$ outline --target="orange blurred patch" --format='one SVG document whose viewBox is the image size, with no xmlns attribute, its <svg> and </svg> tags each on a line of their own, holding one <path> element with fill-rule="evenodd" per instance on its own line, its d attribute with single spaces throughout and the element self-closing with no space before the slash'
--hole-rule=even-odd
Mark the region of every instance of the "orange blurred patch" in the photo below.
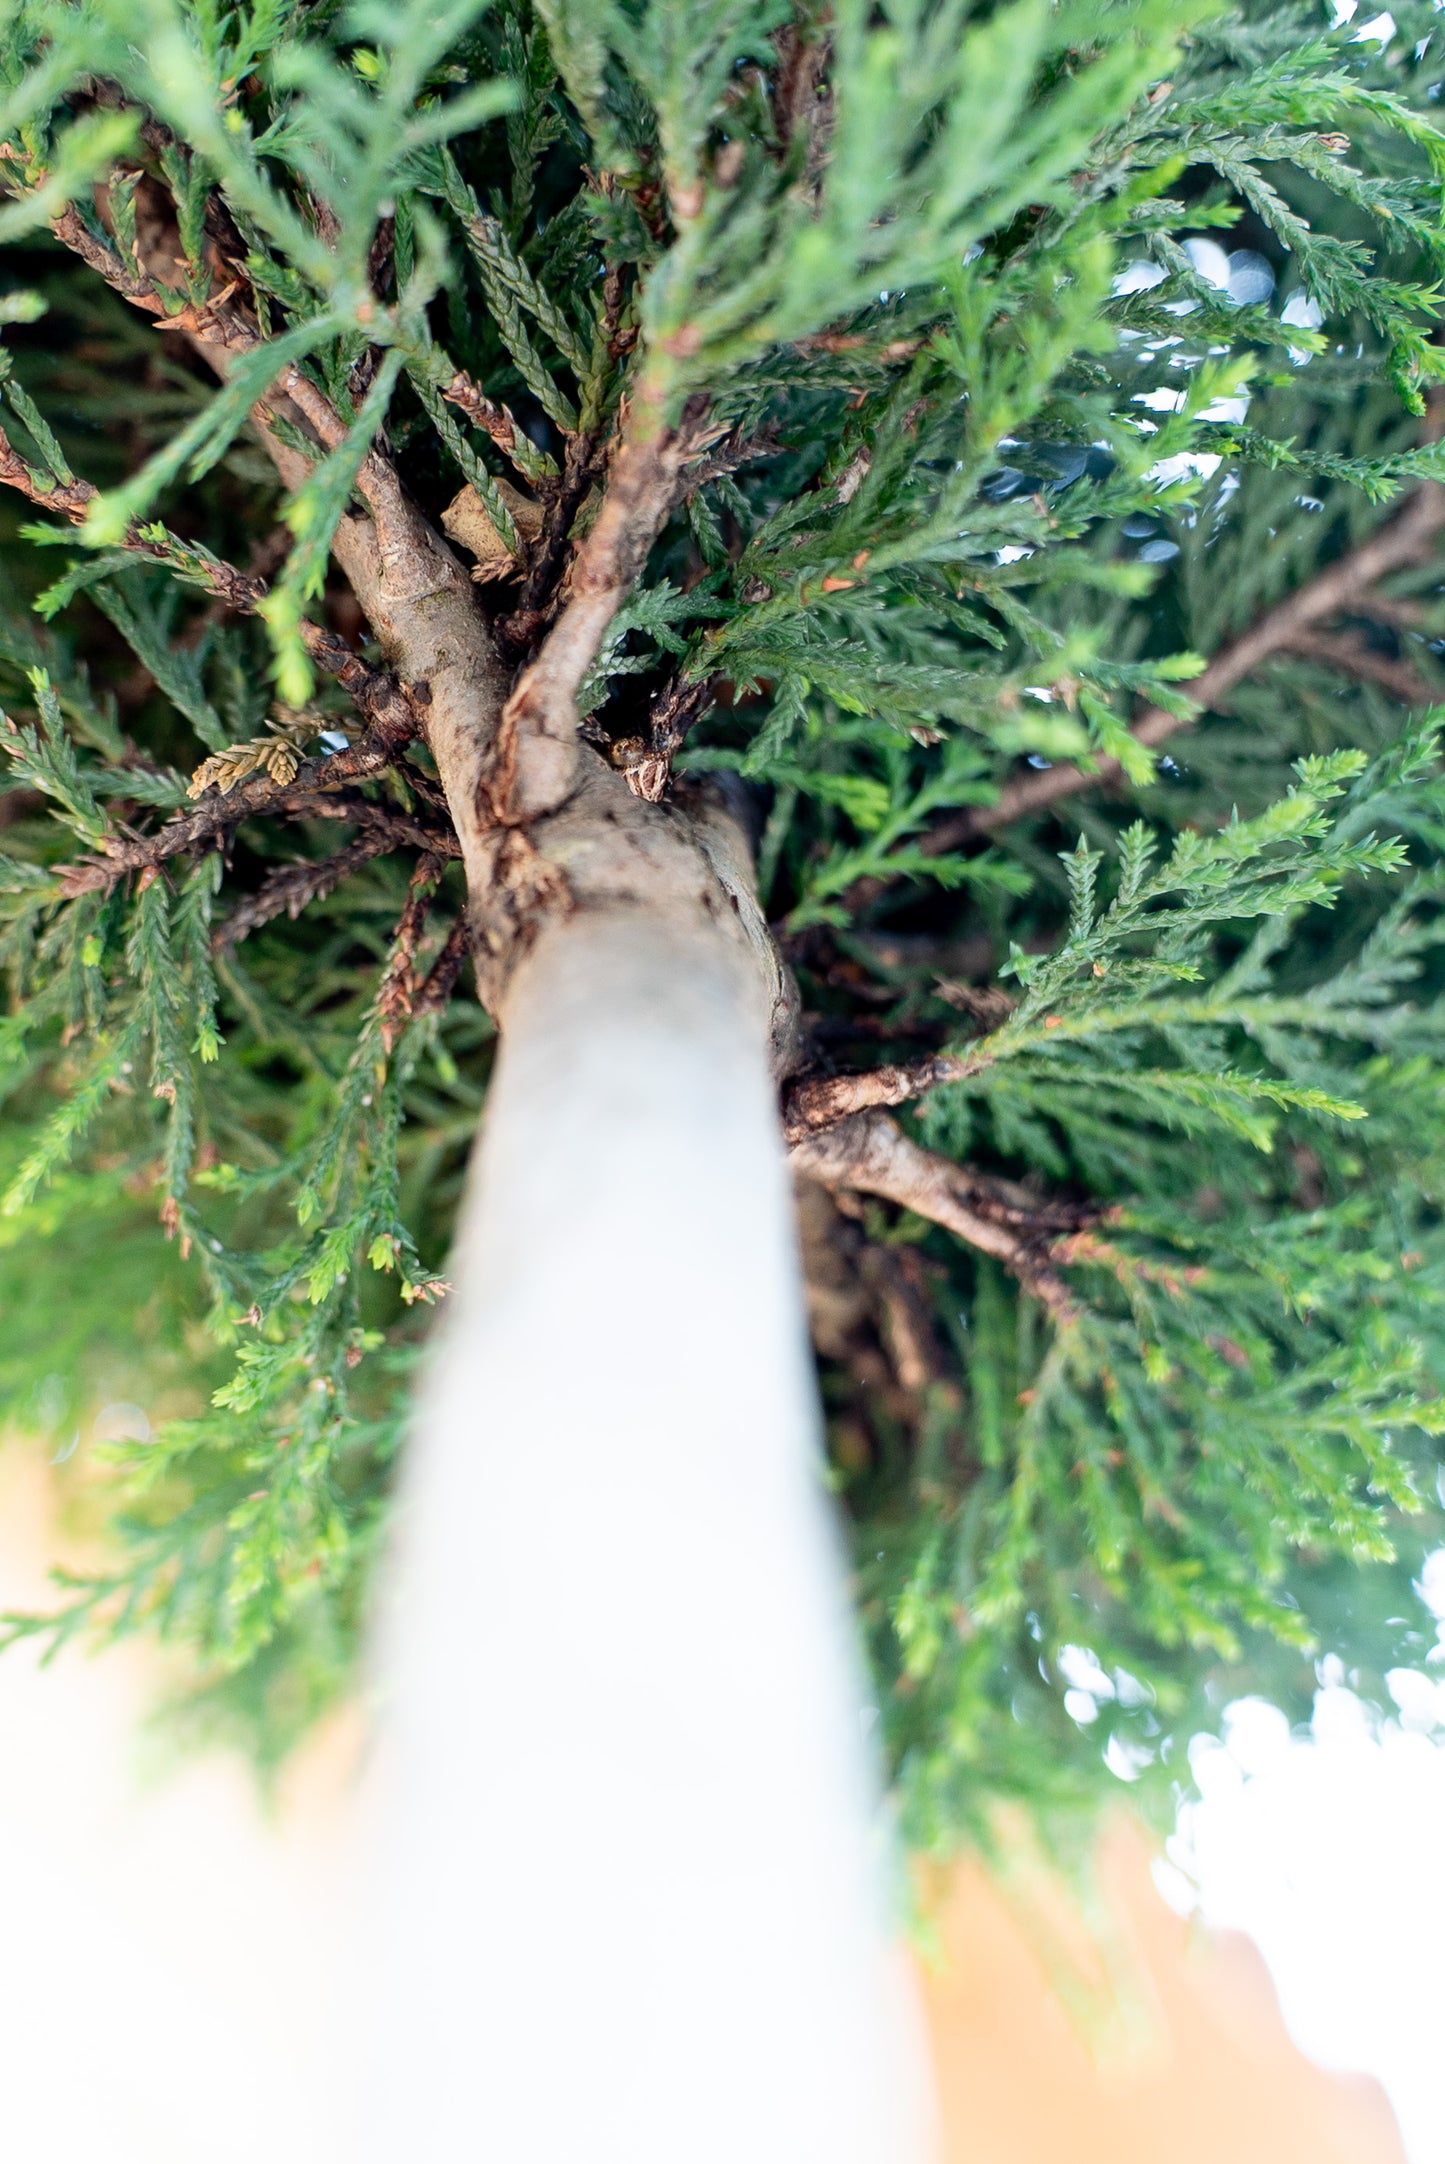
<svg viewBox="0 0 1445 2164">
<path fill-rule="evenodd" d="M 1371 2077 L 1326 2073 L 1304 2057 L 1288 2037 L 1263 1960 L 1249 1940 L 1184 1922 L 1165 1905 L 1151 1881 L 1149 1839 L 1121 1818 L 1101 1845 L 1090 1914 L 1056 1876 L 1021 1860 L 999 1878 L 974 1861 L 925 1877 L 922 1895 L 936 1945 L 919 1972 L 944 2121 L 944 2164 L 1405 2164 L 1405 2152 L 1385 2093 Z"/>
</svg>

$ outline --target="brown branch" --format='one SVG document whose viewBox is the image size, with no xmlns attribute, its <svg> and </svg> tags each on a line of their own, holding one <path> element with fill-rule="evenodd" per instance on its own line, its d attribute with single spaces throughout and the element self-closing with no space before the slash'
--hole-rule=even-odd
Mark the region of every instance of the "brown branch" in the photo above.
<svg viewBox="0 0 1445 2164">
<path fill-rule="evenodd" d="M 426 980 L 412 999 L 411 1016 L 415 1021 L 440 1010 L 446 1006 L 469 949 L 471 938 L 465 909 L 456 918 Z"/>
<path fill-rule="evenodd" d="M 352 871 L 393 847 L 393 838 L 383 825 L 364 832 L 329 857 L 279 868 L 217 928 L 211 942 L 216 953 L 227 950 L 284 912 L 294 920 L 308 904 L 331 893 Z"/>
<path fill-rule="evenodd" d="M 804 145 L 799 178 L 811 193 L 822 170 L 832 118 L 832 98 L 821 89 L 829 49 L 827 37 L 811 36 L 797 24 L 788 24 L 775 37 L 777 64 L 773 72 L 771 99 L 773 118 L 781 156 L 786 160 L 794 155 L 794 141 L 800 137 Z"/>
<path fill-rule="evenodd" d="M 605 474 L 608 447 L 599 430 L 580 428 L 568 436 L 562 473 L 545 508 L 541 529 L 529 552 L 527 574 L 519 605 L 496 627 L 504 648 L 520 660 L 530 654 L 549 631 L 573 590 L 574 564 L 566 560 L 570 543 L 578 556 L 581 547 L 572 540 L 581 507 Z M 626 441 L 614 456 L 614 471 L 621 463 Z"/>
<path fill-rule="evenodd" d="M 881 1340 L 904 1398 L 916 1401 L 930 1389 L 949 1382 L 949 1367 L 937 1340 L 925 1285 L 920 1283 L 923 1262 L 916 1250 L 865 1242 L 858 1257 L 858 1274 L 873 1300 Z"/>
<path fill-rule="evenodd" d="M 1240 681 L 1276 654 L 1293 649 L 1337 612 L 1367 608 L 1372 587 L 1388 574 L 1426 560 L 1445 522 L 1445 485 L 1426 481 L 1409 497 L 1400 511 L 1362 542 L 1268 610 L 1235 639 L 1226 644 L 1188 688 L 1192 711 L 1181 715 L 1152 705 L 1132 724 L 1132 735 L 1151 749 L 1192 724 Z M 1109 785 L 1124 778 L 1120 761 L 1108 757 L 1089 772 L 1068 762 L 1009 782 L 993 804 L 964 810 L 931 830 L 919 845 L 931 853 L 944 853 L 1095 786 Z"/>
<path fill-rule="evenodd" d="M 376 1000 L 384 1049 L 389 1054 L 415 1006 L 417 953 L 425 928 L 430 901 L 444 867 L 438 857 L 423 857 L 413 869 L 407 900 L 393 936 L 388 964 Z"/>
<path fill-rule="evenodd" d="M 645 564 L 651 545 L 671 509 L 685 466 L 709 441 L 700 402 L 690 401 L 677 428 L 662 427 L 654 410 L 646 408 L 623 433 L 613 458 L 602 506 L 572 565 L 567 602 L 538 654 L 522 674 L 502 711 L 495 762 L 487 785 L 493 814 L 500 824 L 517 827 L 556 807 L 565 799 L 575 773 L 578 739 L 577 691 L 600 646 L 607 627 Z"/>
<path fill-rule="evenodd" d="M 864 1110 L 899 1105 L 944 1084 L 968 1078 L 990 1063 L 988 1056 L 980 1047 L 965 1053 L 943 1051 L 910 1063 L 889 1064 L 866 1072 L 804 1079 L 793 1086 L 784 1103 L 783 1118 L 786 1140 L 795 1145 Z"/>
<path fill-rule="evenodd" d="M 930 1220 L 999 1262 L 1065 1326 L 1077 1318 L 1079 1309 L 1054 1263 L 1053 1246 L 1065 1216 L 1075 1232 L 1097 1214 L 1086 1206 L 1042 1208 L 1032 1217 L 1015 1204 L 1012 1220 L 997 1205 L 994 1184 L 913 1142 L 884 1111 L 858 1112 L 822 1133 L 812 1135 L 792 1147 L 790 1161 L 794 1172 L 829 1188 L 877 1195 Z"/>
<path fill-rule="evenodd" d="M 459 566 L 407 496 L 390 460 L 373 448 L 364 458 L 355 483 L 375 523 L 344 516 L 333 542 L 334 551 L 378 637 L 402 650 L 404 673 L 425 678 L 434 638 L 424 635 L 409 642 L 396 622 L 403 609 L 465 583 Z M 51 223 L 55 234 L 132 304 L 163 318 L 156 328 L 179 330 L 222 379 L 232 358 L 265 342 L 263 327 L 250 311 L 228 304 L 240 281 L 236 279 L 208 303 L 176 307 L 144 264 L 132 273 L 115 252 L 95 239 L 73 208 Z M 280 404 L 308 428 L 322 450 L 342 442 L 348 429 L 332 402 L 296 363 L 289 363 L 252 410 L 267 448 L 286 486 L 295 487 L 305 475 L 307 464 L 268 427 Z M 487 637 L 479 617 L 473 627 L 479 640 Z M 408 643 L 418 649 L 414 657 L 403 653 Z"/>
<path fill-rule="evenodd" d="M 602 471 L 602 441 L 596 432 L 580 429 L 568 437 L 560 481 L 555 483 L 545 504 L 541 528 L 529 550 L 525 582 L 518 607 L 496 627 L 505 649 L 519 657 L 525 654 L 553 620 L 563 596 L 563 558 L 579 511 Z"/>
<path fill-rule="evenodd" d="M 237 789 L 138 842 L 117 842 L 106 847 L 105 857 L 62 868 L 63 891 L 69 896 L 106 887 L 129 870 L 149 868 L 258 812 L 293 809 L 293 800 L 305 797 L 307 783 L 330 784 L 383 771 L 417 732 L 426 698 L 363 661 L 337 635 L 305 619 L 300 632 L 316 664 L 335 677 L 371 724 L 370 735 L 327 760 L 305 762 L 290 785 L 260 782 Z M 83 480 L 44 489 L 0 429 L 0 481 L 16 488 L 30 500 L 80 523 L 99 491 Z M 264 581 L 218 559 L 204 565 L 212 592 L 229 608 L 252 613 L 268 591 Z M 141 559 L 168 561 L 166 544 L 145 538 L 132 526 L 123 543 Z M 367 806 L 368 824 L 376 826 L 375 808 Z M 395 829 L 390 840 L 377 846 L 395 846 Z"/>
<path fill-rule="evenodd" d="M 209 356 L 247 352 L 266 341 L 260 324 L 244 309 L 229 304 L 240 283 L 237 278 L 206 303 L 174 305 L 177 295 L 166 291 L 146 268 L 128 269 L 118 253 L 98 240 L 72 206 L 51 222 L 54 234 L 131 303 L 160 318 L 156 328 L 185 334 Z M 321 448 L 331 450 L 345 438 L 349 430 L 332 402 L 294 361 L 285 365 L 259 405 L 268 411 L 285 398 L 308 425 Z M 373 449 L 363 459 L 354 485 L 378 518 L 396 515 L 402 500 L 401 484 L 389 460 Z"/>
<path fill-rule="evenodd" d="M 319 445 L 326 450 L 334 449 L 346 439 L 350 429 L 328 397 L 314 384 L 299 365 L 293 361 L 282 370 L 260 404 L 267 411 L 273 410 L 279 395 L 289 401 L 316 435 Z M 406 522 L 413 512 L 393 463 L 385 454 L 373 448 L 365 453 L 356 474 L 355 489 L 380 523 Z M 251 343 L 260 342 L 258 332 Z"/>
<path fill-rule="evenodd" d="M 1285 650 L 1300 657 L 1313 659 L 1368 682 L 1375 682 L 1403 705 L 1429 706 L 1441 696 L 1409 661 L 1373 650 L 1362 637 L 1303 629 L 1290 638 Z"/>
<path fill-rule="evenodd" d="M 733 823 L 712 810 L 642 826 L 653 810 L 630 797 L 620 778 L 581 746 L 577 731 L 576 690 L 672 504 L 686 464 L 717 440 L 691 405 L 673 428 L 643 393 L 623 425 L 596 520 L 558 584 L 561 611 L 515 692 L 507 660 L 466 571 L 391 475 L 369 501 L 371 516 L 343 513 L 332 540 L 332 553 L 383 651 L 402 677 L 430 692 L 424 728 L 462 850 L 469 893 L 467 924 L 482 997 L 497 1011 L 517 960 L 551 913 L 600 905 L 603 897 L 633 896 L 641 864 L 648 893 L 713 913 L 730 899 L 763 969 L 779 1031 L 788 1007 L 782 975 L 760 917 L 754 924 L 745 872 L 732 888 Z M 238 345 L 254 346 L 266 325 L 240 320 L 228 300 L 180 326 L 195 352 L 225 377 Z M 119 845 L 77 875 L 86 884 L 106 884 L 130 864 L 192 844 L 203 827 L 231 824 L 234 798 L 124 853 Z M 265 400 L 253 409 L 263 442 L 288 489 L 304 481 L 311 461 Z M 270 395 L 305 421 L 317 387 L 284 377 Z M 118 278 L 114 255 L 106 252 L 96 267 L 139 300 Z M 312 412 L 310 435 L 323 436 L 329 420 Z M 251 797 L 243 808 L 278 805 L 277 796 Z M 217 243 L 231 276 L 230 248 Z M 296 779 L 325 788 L 315 773 Z M 644 832 L 657 847 L 638 850 Z"/>
<path fill-rule="evenodd" d="M 126 299 L 150 313 L 160 315 L 165 312 L 165 303 L 151 278 L 144 271 L 128 269 L 119 255 L 95 236 L 72 204 L 51 221 L 51 228 L 57 238 Z"/>
<path fill-rule="evenodd" d="M 334 677 L 348 692 L 376 730 L 390 735 L 398 746 L 418 731 L 419 713 L 427 703 L 420 692 L 412 692 L 396 678 L 367 664 L 336 634 L 304 617 L 297 628 L 310 656 L 323 672 Z M 45 489 L 0 429 L 0 483 L 15 488 L 39 507 L 63 514 L 75 524 L 82 523 L 99 492 L 91 482 L 77 480 Z M 226 609 L 242 614 L 255 613 L 268 591 L 267 582 L 220 559 L 194 559 L 195 574 L 205 574 L 212 594 Z M 168 542 L 149 538 L 133 522 L 120 544 L 141 560 L 168 564 L 172 559 Z"/>
<path fill-rule="evenodd" d="M 103 855 L 56 868 L 66 897 L 108 888 L 127 873 L 151 868 L 234 827 L 249 817 L 288 813 L 331 783 L 364 778 L 381 772 L 394 763 L 400 745 L 380 729 L 328 758 L 304 760 L 288 784 L 260 776 L 249 777 L 226 794 L 213 793 L 193 812 L 173 818 L 152 835 L 135 840 L 111 839 L 102 844 Z"/>
<path fill-rule="evenodd" d="M 508 459 L 536 493 L 544 497 L 559 486 L 555 476 L 535 475 L 535 456 L 527 465 L 516 457 L 516 442 L 521 429 L 509 409 L 492 401 L 466 372 L 460 370 L 441 389 L 442 397 L 456 406 L 477 427 L 489 436 L 497 448 Z"/>
<path fill-rule="evenodd" d="M 292 794 L 286 806 L 287 815 L 294 818 L 316 818 L 372 827 L 384 827 L 397 847 L 407 846 L 448 861 L 460 858 L 461 846 L 444 812 L 439 819 L 406 812 L 391 803 L 378 803 L 364 796 L 359 789 L 340 787 L 326 791 L 318 790 L 306 795 Z"/>
<path fill-rule="evenodd" d="M 0 427 L 0 482 L 17 490 L 31 502 L 44 509 L 58 511 L 73 520 L 82 519 L 96 491 L 90 484 L 73 480 L 67 484 L 54 479 L 49 486 L 36 475 L 10 442 L 4 431 Z"/>
<path fill-rule="evenodd" d="M 4 430 L 0 427 L 0 482 L 17 490 L 37 507 L 59 513 L 77 525 L 82 524 L 100 492 L 92 482 L 72 478 L 68 483 L 42 481 L 11 444 Z M 265 582 L 220 559 L 212 559 L 207 565 L 197 558 L 196 570 L 207 569 L 212 593 L 227 609 L 240 613 L 252 612 L 267 590 Z M 169 560 L 166 544 L 147 537 L 133 521 L 119 544 L 143 560 L 162 562 Z M 309 629 L 317 639 L 326 636 L 313 624 Z"/>
<path fill-rule="evenodd" d="M 468 575 L 390 470 L 374 456 L 364 471 L 371 517 L 342 514 L 331 548 L 378 643 L 425 707 L 424 733 L 440 774 L 474 898 L 505 884 L 509 859 L 499 845 L 487 789 L 499 719 L 509 686 L 507 672 Z M 262 442 L 288 489 L 299 487 L 309 469 L 309 461 L 271 426 L 279 400 L 323 442 L 337 424 L 317 389 L 299 374 L 252 409 Z M 123 870 L 170 853 L 233 823 L 234 810 L 284 809 L 284 798 L 267 792 L 207 808 L 127 854 L 113 853 L 104 865 L 76 868 L 83 885 L 107 884 Z M 224 379 L 236 352 L 252 348 L 263 334 L 261 323 L 219 306 L 178 324 L 198 355 Z M 117 290 L 152 314 L 161 312 L 151 280 L 131 277 L 112 250 L 83 238 L 84 230 L 56 229 Z M 378 713 L 371 736 L 393 733 Z M 391 760 L 389 750 L 364 771 L 376 771 Z M 325 785 L 319 772 L 298 779 Z M 355 688 L 350 666 L 341 680 Z"/>
</svg>

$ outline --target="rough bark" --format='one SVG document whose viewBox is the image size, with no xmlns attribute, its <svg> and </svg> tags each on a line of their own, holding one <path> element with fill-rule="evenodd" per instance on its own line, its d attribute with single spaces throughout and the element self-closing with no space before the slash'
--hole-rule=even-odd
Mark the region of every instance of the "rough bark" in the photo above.
<svg viewBox="0 0 1445 2164">
<path fill-rule="evenodd" d="M 837 1192 L 873 1194 L 916 1212 L 999 1261 L 1065 1325 L 1077 1316 L 1077 1307 L 1054 1262 L 1054 1243 L 1096 1218 L 1097 1211 L 1070 1205 L 1043 1206 L 1011 1186 L 919 1146 L 882 1110 L 872 1109 L 855 1112 L 820 1132 L 805 1132 L 790 1151 L 794 1173 Z"/>
</svg>

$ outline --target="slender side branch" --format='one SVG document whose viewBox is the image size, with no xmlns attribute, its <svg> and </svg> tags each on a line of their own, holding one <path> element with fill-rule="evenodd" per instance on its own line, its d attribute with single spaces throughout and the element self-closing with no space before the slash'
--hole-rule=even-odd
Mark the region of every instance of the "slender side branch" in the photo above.
<svg viewBox="0 0 1445 2164">
<path fill-rule="evenodd" d="M 158 329 L 179 331 L 210 357 L 247 352 L 263 341 L 261 329 L 245 309 L 230 304 L 241 282 L 237 278 L 206 303 L 175 306 L 176 296 L 163 288 L 145 267 L 128 268 L 118 253 L 97 239 L 72 205 L 51 222 L 54 234 L 132 304 L 159 318 Z M 277 379 L 261 405 L 270 408 L 282 397 L 288 400 L 326 450 L 343 441 L 348 429 L 330 399 L 292 362 L 279 371 Z M 378 519 L 397 516 L 402 502 L 401 485 L 389 460 L 373 450 L 364 457 L 354 485 Z"/>
<path fill-rule="evenodd" d="M 1156 706 L 1147 708 L 1133 723 L 1132 733 L 1140 743 L 1153 748 L 1187 726 L 1266 660 L 1318 636 L 1315 628 L 1342 610 L 1363 605 L 1380 578 L 1425 559 L 1445 523 L 1445 485 L 1426 481 L 1412 494 L 1400 511 L 1365 540 L 1267 611 L 1235 639 L 1226 644 L 1188 688 L 1193 711 L 1182 716 Z M 993 804 L 964 810 L 934 827 L 919 845 L 931 853 L 945 853 L 1091 787 L 1120 781 L 1124 770 L 1116 759 L 1105 758 L 1090 772 L 1068 762 L 1020 777 L 1006 786 Z M 1379 674 L 1361 669 L 1361 649 L 1352 649 L 1349 659 L 1337 649 L 1345 642 L 1336 642 L 1330 658 L 1358 673 Z M 1411 686 L 1410 698 L 1430 699 L 1428 688 Z"/>
<path fill-rule="evenodd" d="M 438 766 L 474 892 L 486 892 L 497 869 L 482 779 L 507 687 L 506 674 L 467 574 L 403 488 L 389 461 L 372 451 L 358 481 L 372 517 L 342 515 L 332 549 L 372 630 L 403 679 L 427 693 L 424 732 Z M 253 410 L 263 442 L 286 486 L 295 488 L 305 477 L 309 464 L 271 426 L 277 404 L 288 405 L 323 444 L 336 440 L 340 419 L 318 388 L 299 371 L 288 373 Z M 240 312 L 216 303 L 174 320 L 200 355 L 223 379 L 234 355 L 257 344 L 260 328 Z M 65 213 L 54 231 L 123 295 L 152 314 L 167 314 L 153 278 L 129 272 L 114 252 L 95 240 L 76 213 Z"/>
<path fill-rule="evenodd" d="M 150 314 L 165 314 L 165 305 L 151 277 L 139 269 L 128 268 L 117 253 L 96 237 L 74 206 L 69 204 L 50 223 L 56 237 L 122 296 Z"/>
<path fill-rule="evenodd" d="M 465 910 L 454 921 L 444 943 L 420 989 L 413 994 L 410 1009 L 411 1020 L 418 1020 L 441 1010 L 446 1006 L 466 958 L 470 943 L 470 934 Z"/>
<path fill-rule="evenodd" d="M 1347 674 L 1378 685 L 1404 705 L 1429 706 L 1438 695 L 1409 661 L 1375 651 L 1356 635 L 1304 630 L 1290 637 L 1286 650 L 1302 657 L 1316 659 Z"/>
<path fill-rule="evenodd" d="M 359 790 L 342 786 L 292 796 L 285 809 L 290 816 L 331 820 L 386 831 L 394 847 L 410 847 L 448 861 L 461 855 L 460 844 L 446 819 L 444 805 L 438 817 L 426 816 L 432 807 L 425 805 L 408 814 L 393 803 L 375 802 Z M 408 788 L 414 790 L 411 770 L 406 777 Z"/>
<path fill-rule="evenodd" d="M 510 409 L 491 400 L 465 371 L 458 370 L 449 382 L 441 386 L 441 396 L 454 405 L 477 427 L 487 434 L 497 448 L 541 497 L 555 492 L 558 482 L 556 476 L 537 472 L 539 453 L 531 446 L 519 455 L 518 437 L 521 432 Z"/>
<path fill-rule="evenodd" d="M 1076 1319 L 1080 1309 L 1053 1262 L 1053 1242 L 1065 1219 L 1076 1229 L 1093 1213 L 1064 1205 L 1042 1208 L 1033 1220 L 1019 1203 L 1000 1203 L 994 1184 L 913 1142 L 884 1111 L 859 1112 L 794 1145 L 789 1157 L 794 1171 L 829 1188 L 873 1194 L 912 1210 L 1002 1263 L 1064 1325 Z"/>
<path fill-rule="evenodd" d="M 426 702 L 387 673 L 372 668 L 336 634 L 309 619 L 301 619 L 299 633 L 315 664 L 342 684 L 375 728 L 392 732 L 398 743 L 418 732 L 418 708 Z M 75 480 L 46 487 L 12 445 L 0 427 L 0 483 L 11 486 L 36 505 L 81 524 L 99 492 L 89 481 Z M 188 576 L 199 583 L 203 578 L 218 602 L 240 614 L 254 614 L 269 590 L 266 581 L 220 559 L 174 543 L 174 551 L 186 554 Z M 141 561 L 172 562 L 172 546 L 132 524 L 121 544 Z"/>
<path fill-rule="evenodd" d="M 40 508 L 57 511 L 77 522 L 84 517 L 90 502 L 97 492 L 91 484 L 78 481 L 63 482 L 51 477 L 48 485 L 32 470 L 10 442 L 4 430 L 0 427 L 0 482 L 17 490 Z"/>
<path fill-rule="evenodd" d="M 219 926 L 211 939 L 214 951 L 226 951 L 283 912 L 294 920 L 308 904 L 331 893 L 351 872 L 394 846 L 392 835 L 384 825 L 365 831 L 327 858 L 288 865 L 270 874 L 258 889 Z"/>
<path fill-rule="evenodd" d="M 328 758 L 304 760 L 288 784 L 257 775 L 249 778 L 224 795 L 215 792 L 195 810 L 167 822 L 155 834 L 131 841 L 114 838 L 103 843 L 104 855 L 57 868 L 65 897 L 108 888 L 127 873 L 151 868 L 255 816 L 311 808 L 307 800 L 330 783 L 361 779 L 381 772 L 394 763 L 400 744 L 380 729 Z M 434 849 L 445 845 L 433 836 L 428 843 Z"/>
</svg>

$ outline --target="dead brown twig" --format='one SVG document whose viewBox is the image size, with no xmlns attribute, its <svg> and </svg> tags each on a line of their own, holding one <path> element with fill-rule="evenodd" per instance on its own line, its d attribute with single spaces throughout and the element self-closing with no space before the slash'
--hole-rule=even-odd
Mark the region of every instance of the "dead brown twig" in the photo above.
<svg viewBox="0 0 1445 2164">
<path fill-rule="evenodd" d="M 226 951 L 284 912 L 294 920 L 306 906 L 332 892 L 350 873 L 393 846 L 392 838 L 383 827 L 366 830 L 329 857 L 285 866 L 270 874 L 259 889 L 244 902 L 216 929 L 211 943 L 215 952 Z"/>
<path fill-rule="evenodd" d="M 606 755 L 623 774 L 632 793 L 647 802 L 660 802 L 671 778 L 673 760 L 693 723 L 715 698 L 719 676 L 689 680 L 675 674 L 653 701 L 647 717 L 646 734 L 616 738 L 605 744 Z"/>
<path fill-rule="evenodd" d="M 131 872 L 148 870 L 231 829 L 249 817 L 313 810 L 310 800 L 329 785 L 376 775 L 394 763 L 400 746 L 396 738 L 380 729 L 327 758 L 305 760 L 287 784 L 261 776 L 250 777 L 225 795 L 209 795 L 196 810 L 167 821 L 156 833 L 136 839 L 108 838 L 100 855 L 57 868 L 65 898 L 107 888 Z M 398 836 L 393 828 L 388 846 L 395 846 Z M 446 846 L 433 835 L 430 846 Z"/>
<path fill-rule="evenodd" d="M 426 979 L 411 1000 L 411 1019 L 419 1020 L 445 1007 L 467 956 L 470 944 L 470 931 L 465 909 L 458 914 Z"/>
<path fill-rule="evenodd" d="M 393 936 L 389 958 L 376 1001 L 384 1047 L 388 1055 L 414 1009 L 418 949 L 424 932 L 430 903 L 444 866 L 438 857 L 426 856 L 419 860 L 412 872 L 407 900 Z"/>
</svg>

